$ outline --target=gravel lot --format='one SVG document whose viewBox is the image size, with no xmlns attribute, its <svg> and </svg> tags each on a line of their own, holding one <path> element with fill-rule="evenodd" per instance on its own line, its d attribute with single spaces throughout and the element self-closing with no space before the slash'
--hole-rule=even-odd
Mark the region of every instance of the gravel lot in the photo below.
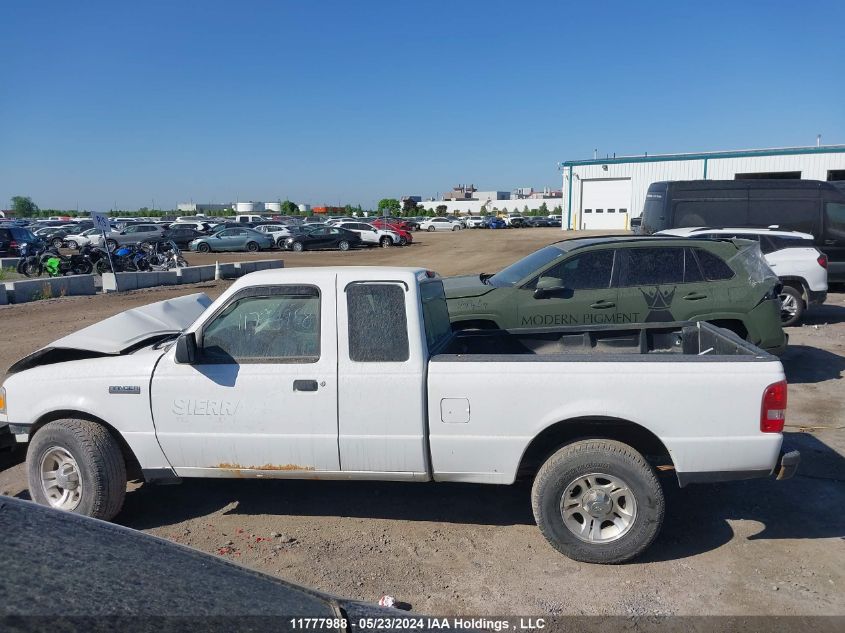
<svg viewBox="0 0 845 633">
<path fill-rule="evenodd" d="M 387 592 L 421 612 L 475 614 L 754 615 L 758 614 L 845 615 L 845 387 L 845 293 L 830 293 L 827 305 L 808 313 L 808 325 L 790 329 L 790 347 L 783 358 L 790 384 L 787 442 L 803 451 L 798 477 L 786 482 L 757 481 L 679 488 L 667 479 L 667 514 L 663 532 L 644 558 L 625 566 L 605 567 L 572 562 L 552 551 L 533 524 L 528 488 L 445 484 L 224 480 L 189 480 L 178 486 L 133 486 L 117 522 L 331 593 L 373 602 Z M 188 254 L 191 264 L 282 256 L 287 266 L 380 264 L 427 266 L 445 275 L 495 270 L 563 235 L 556 228 L 415 235 L 416 243 L 410 247 L 343 253 Z M 216 298 L 229 281 L 108 296 L 68 298 L 0 308 L 4 344 L 0 345 L 0 369 L 60 336 L 128 308 L 188 292 L 203 291 Z M 0 473 L 0 493 L 27 498 L 23 466 L 14 465 Z M 702 400 L 720 395 L 701 393 Z"/>
</svg>

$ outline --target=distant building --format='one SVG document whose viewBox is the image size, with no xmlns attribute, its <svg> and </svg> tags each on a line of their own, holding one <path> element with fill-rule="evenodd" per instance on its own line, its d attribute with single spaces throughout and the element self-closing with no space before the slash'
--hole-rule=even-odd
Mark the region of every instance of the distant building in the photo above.
<svg viewBox="0 0 845 633">
<path fill-rule="evenodd" d="M 444 195 L 442 199 L 429 199 L 418 204 L 423 208 L 438 213 L 437 207 L 445 207 L 444 214 L 478 215 L 484 212 L 491 214 L 508 213 L 522 213 L 539 211 L 544 203 L 549 214 L 560 213 L 560 209 L 555 210 L 561 203 L 561 192 L 546 188 L 541 191 L 537 191 L 532 188 L 522 188 L 512 191 L 478 191 L 474 185 L 458 185 L 450 192 Z"/>
<path fill-rule="evenodd" d="M 191 202 L 187 203 L 177 203 L 177 211 L 184 213 L 209 213 L 220 212 L 232 209 L 233 205 L 231 203 L 227 204 L 209 203 L 196 203 Z"/>
<path fill-rule="evenodd" d="M 346 211 L 345 207 L 333 206 L 316 206 L 311 210 L 316 214 L 328 214 L 333 215 L 344 214 Z"/>
</svg>

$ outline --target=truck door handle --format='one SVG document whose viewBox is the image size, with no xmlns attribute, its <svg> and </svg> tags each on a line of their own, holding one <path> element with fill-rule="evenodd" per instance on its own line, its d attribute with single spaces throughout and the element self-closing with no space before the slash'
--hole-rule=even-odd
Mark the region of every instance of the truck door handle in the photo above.
<svg viewBox="0 0 845 633">
<path fill-rule="evenodd" d="M 836 240 L 832 239 L 828 239 L 824 240 L 824 242 L 825 245 L 834 245 L 836 244 Z"/>
<path fill-rule="evenodd" d="M 317 391 L 318 387 L 318 384 L 316 380 L 295 380 L 293 383 L 293 390 L 295 391 L 310 392 Z"/>
<path fill-rule="evenodd" d="M 683 299 L 692 301 L 697 300 L 706 299 L 707 295 L 699 293 L 689 293 L 683 297 Z"/>
<path fill-rule="evenodd" d="M 591 304 L 591 307 L 595 309 L 605 309 L 615 307 L 616 303 L 603 300 L 599 300 L 598 302 Z"/>
</svg>

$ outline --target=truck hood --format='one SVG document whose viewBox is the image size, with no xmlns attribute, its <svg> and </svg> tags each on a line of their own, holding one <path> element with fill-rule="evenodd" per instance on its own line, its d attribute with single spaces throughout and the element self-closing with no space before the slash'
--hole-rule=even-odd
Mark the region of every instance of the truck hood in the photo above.
<svg viewBox="0 0 845 633">
<path fill-rule="evenodd" d="M 445 278 L 442 281 L 447 299 L 452 299 L 483 296 L 493 290 L 495 287 L 482 283 L 482 275 L 465 275 Z"/>
<path fill-rule="evenodd" d="M 193 323 L 213 301 L 203 293 L 196 293 L 128 310 L 96 323 L 55 341 L 18 361 L 8 369 L 8 374 L 16 373 L 36 366 L 94 357 L 123 354 L 165 337 L 178 333 Z"/>
</svg>

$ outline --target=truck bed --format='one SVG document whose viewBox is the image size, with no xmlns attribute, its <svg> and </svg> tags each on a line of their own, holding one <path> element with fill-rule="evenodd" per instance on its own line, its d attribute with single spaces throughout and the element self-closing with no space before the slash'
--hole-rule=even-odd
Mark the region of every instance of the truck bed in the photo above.
<svg viewBox="0 0 845 633">
<path fill-rule="evenodd" d="M 774 360 L 771 355 L 740 338 L 732 332 L 706 323 L 673 322 L 667 323 L 624 325 L 571 326 L 556 328 L 465 331 L 456 334 L 443 351 L 432 359 L 433 361 L 526 360 L 561 360 L 565 356 L 569 360 L 618 360 L 621 355 L 627 362 L 641 357 L 671 360 Z"/>
</svg>

